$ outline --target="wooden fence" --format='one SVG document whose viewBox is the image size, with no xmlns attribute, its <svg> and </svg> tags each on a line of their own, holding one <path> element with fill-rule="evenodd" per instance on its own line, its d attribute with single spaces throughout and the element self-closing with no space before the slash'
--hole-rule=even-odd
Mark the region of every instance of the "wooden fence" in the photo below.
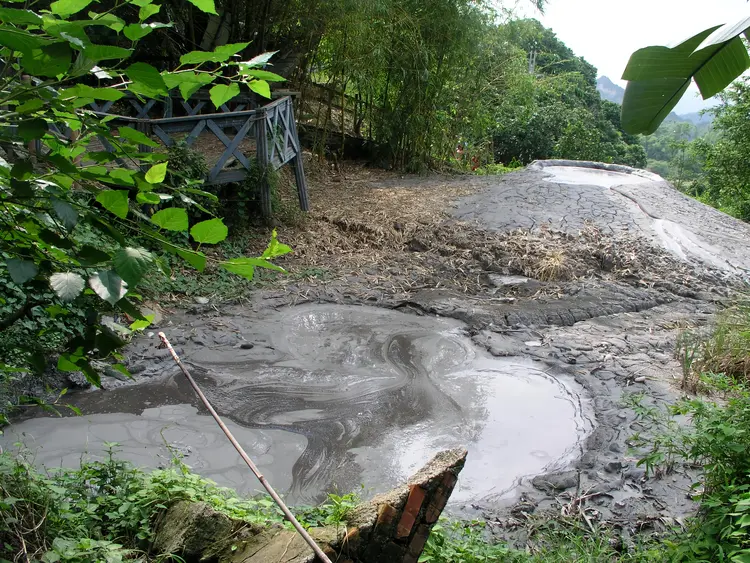
<svg viewBox="0 0 750 563">
<path fill-rule="evenodd" d="M 257 108 L 253 98 L 242 96 L 210 113 L 201 113 L 213 107 L 207 93 L 199 91 L 187 101 L 176 95 L 159 100 L 149 100 L 145 103 L 131 96 L 120 101 L 131 116 L 111 113 L 113 102 L 90 105 L 100 116 L 115 116 L 109 123 L 114 129 L 119 125 L 128 125 L 169 147 L 181 140 L 191 147 L 202 134 L 213 136 L 225 147 L 204 180 L 209 185 L 243 181 L 251 170 L 253 152 L 260 170 L 278 169 L 288 163 L 293 165 L 300 208 L 305 211 L 310 210 L 303 166 L 302 151 L 295 120 L 292 98 L 287 95 Z M 262 214 L 268 218 L 271 214 L 271 193 L 266 174 L 260 173 Z M 105 137 L 98 137 L 106 151 L 114 148 Z M 146 152 L 151 148 L 142 145 L 139 150 Z"/>
</svg>

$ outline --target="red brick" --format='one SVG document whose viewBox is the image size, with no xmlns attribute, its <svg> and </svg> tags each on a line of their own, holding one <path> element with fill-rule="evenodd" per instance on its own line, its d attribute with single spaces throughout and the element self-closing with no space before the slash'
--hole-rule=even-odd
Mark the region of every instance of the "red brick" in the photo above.
<svg viewBox="0 0 750 563">
<path fill-rule="evenodd" d="M 426 493 L 424 489 L 417 485 L 412 485 L 410 488 L 410 493 L 407 501 L 400 521 L 397 527 L 396 538 L 404 538 L 409 536 L 425 499 Z"/>
</svg>

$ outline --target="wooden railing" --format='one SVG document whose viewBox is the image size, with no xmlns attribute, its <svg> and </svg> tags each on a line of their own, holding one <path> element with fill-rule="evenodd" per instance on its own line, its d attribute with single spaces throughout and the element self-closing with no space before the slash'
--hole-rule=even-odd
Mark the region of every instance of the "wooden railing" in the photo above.
<svg viewBox="0 0 750 563">
<path fill-rule="evenodd" d="M 309 204 L 300 143 L 295 122 L 292 99 L 288 96 L 281 97 L 264 106 L 256 107 L 253 98 L 243 96 L 233 99 L 231 107 L 226 103 L 213 113 L 200 113 L 205 110 L 213 107 L 206 92 L 198 92 L 188 100 L 173 96 L 159 100 L 149 100 L 145 104 L 132 96 L 122 100 L 133 115 L 123 115 L 111 113 L 113 102 L 90 105 L 98 115 L 115 117 L 110 122 L 111 126 L 128 125 L 159 141 L 167 147 L 174 145 L 179 139 L 192 146 L 200 135 L 207 132 L 224 145 L 224 149 L 204 179 L 207 184 L 219 184 L 243 181 L 252 168 L 251 160 L 254 155 L 261 171 L 271 167 L 278 169 L 288 163 L 293 164 L 300 208 L 305 211 L 309 211 Z M 260 190 L 263 216 L 271 216 L 271 198 L 270 187 L 265 174 L 260 173 L 261 183 Z M 114 150 L 105 137 L 99 137 L 105 150 Z M 247 143 L 243 144 L 245 140 L 255 141 L 252 150 L 248 150 Z M 141 145 L 140 150 L 147 153 L 149 147 Z M 239 167 L 229 167 L 234 163 L 239 163 Z"/>
</svg>

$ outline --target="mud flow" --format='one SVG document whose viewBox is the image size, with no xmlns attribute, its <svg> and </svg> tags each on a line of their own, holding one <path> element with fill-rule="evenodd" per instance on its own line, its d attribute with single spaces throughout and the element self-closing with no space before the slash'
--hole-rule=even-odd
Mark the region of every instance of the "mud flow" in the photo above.
<svg viewBox="0 0 750 563">
<path fill-rule="evenodd" d="M 580 445 L 590 429 L 587 404 L 576 384 L 549 371 L 543 363 L 520 357 L 495 358 L 473 345 L 458 321 L 377 308 L 339 305 L 308 305 L 260 315 L 238 309 L 235 315 L 207 318 L 186 315 L 172 319 L 174 326 L 165 329 L 207 395 L 264 474 L 295 505 L 319 501 L 328 492 L 346 492 L 365 486 L 365 495 L 391 488 L 440 450 L 460 445 L 469 448 L 468 461 L 452 499 L 454 506 L 510 496 L 521 478 L 562 467 L 580 454 Z M 82 456 L 101 457 L 104 442 L 119 442 L 123 457 L 143 466 L 155 467 L 168 463 L 168 446 L 179 453 L 195 471 L 248 494 L 259 488 L 212 420 L 198 407 L 192 394 L 152 335 L 133 344 L 146 367 L 139 377 L 154 374 L 146 383 L 76 395 L 73 402 L 85 412 L 84 417 L 38 418 L 13 425 L 0 440 L 5 449 L 20 439 L 34 452 L 38 463 L 47 466 L 76 465 Z"/>
</svg>

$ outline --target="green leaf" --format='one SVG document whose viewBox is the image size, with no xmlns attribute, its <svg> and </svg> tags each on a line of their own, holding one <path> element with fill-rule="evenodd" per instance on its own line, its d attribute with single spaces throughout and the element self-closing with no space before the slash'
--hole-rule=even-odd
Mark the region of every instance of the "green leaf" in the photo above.
<svg viewBox="0 0 750 563">
<path fill-rule="evenodd" d="M 180 60 L 181 64 L 200 64 L 206 62 L 224 62 L 240 51 L 247 47 L 250 43 L 235 43 L 216 47 L 213 52 L 199 51 L 192 51 L 181 56 Z"/>
<path fill-rule="evenodd" d="M 54 209 L 57 216 L 68 231 L 72 231 L 78 222 L 78 211 L 76 211 L 74 207 L 67 202 L 57 198 L 51 198 L 52 204 L 52 209 Z"/>
<path fill-rule="evenodd" d="M 213 82 L 214 78 L 213 74 L 191 72 L 169 73 L 164 73 L 163 76 L 166 83 L 170 89 L 179 87 L 183 99 L 187 100 L 197 91 L 202 87 L 207 85 Z"/>
<path fill-rule="evenodd" d="M 265 66 L 269 61 L 278 51 L 273 51 L 260 54 L 247 61 L 240 63 L 241 67 L 249 68 Z"/>
<path fill-rule="evenodd" d="M 94 228 L 115 240 L 118 243 L 124 246 L 126 244 L 124 236 L 116 228 L 96 214 L 92 213 L 87 213 L 85 217 L 87 222 L 91 224 Z"/>
<path fill-rule="evenodd" d="M 6 265 L 11 278 L 16 284 L 21 285 L 36 276 L 38 272 L 38 267 L 33 262 L 14 258 L 6 260 Z"/>
<path fill-rule="evenodd" d="M 187 231 L 189 226 L 187 211 L 183 208 L 172 207 L 158 211 L 151 217 L 151 221 L 158 226 L 164 229 L 172 231 Z"/>
<path fill-rule="evenodd" d="M 248 87 L 253 91 L 262 96 L 270 99 L 271 97 L 270 85 L 266 82 L 261 80 L 255 80 L 248 83 Z"/>
<path fill-rule="evenodd" d="M 218 84 L 212 87 L 209 93 L 212 102 L 216 108 L 218 108 L 240 94 L 240 86 L 236 83 L 232 83 L 228 85 Z"/>
<path fill-rule="evenodd" d="M 195 241 L 201 244 L 215 244 L 226 239 L 228 234 L 228 230 L 222 220 L 218 218 L 203 221 L 194 225 L 190 230 L 190 234 Z"/>
<path fill-rule="evenodd" d="M 8 27 L 0 26 L 0 46 L 4 46 L 14 51 L 27 52 L 40 48 L 45 45 L 49 45 L 51 42 L 50 40 L 42 37 L 14 27 Z"/>
<path fill-rule="evenodd" d="M 214 49 L 214 53 L 225 58 L 222 60 L 227 60 L 228 58 L 237 54 L 249 46 L 250 42 L 246 42 L 242 43 L 235 43 L 219 46 Z"/>
<path fill-rule="evenodd" d="M 705 100 L 721 91 L 750 67 L 750 57 L 739 36 L 750 28 L 750 18 L 744 18 L 735 24 L 707 29 L 673 48 L 658 46 L 647 47 L 634 52 L 622 77 L 629 81 L 624 97 L 622 111 L 622 124 L 625 132 L 651 134 L 673 109 L 688 88 L 690 81 L 694 78 Z"/>
<path fill-rule="evenodd" d="M 109 253 L 103 251 L 89 245 L 84 245 L 79 251 L 77 257 L 82 264 L 86 266 L 93 266 L 110 260 L 111 257 Z"/>
<path fill-rule="evenodd" d="M 11 170 L 11 177 L 17 180 L 26 180 L 32 177 L 34 173 L 33 165 L 31 161 L 27 159 L 17 161 L 13 166 Z"/>
<path fill-rule="evenodd" d="M 61 354 L 58 360 L 57 367 L 58 371 L 67 372 L 74 372 L 82 370 L 78 366 L 76 362 L 82 360 L 82 357 L 71 354 Z"/>
<path fill-rule="evenodd" d="M 159 12 L 161 7 L 160 5 L 152 4 L 148 4 L 140 8 L 139 13 L 139 21 L 143 22 L 144 21 L 153 15 Z"/>
<path fill-rule="evenodd" d="M 128 201 L 128 196 L 129 192 L 125 190 L 104 190 L 97 194 L 96 199 L 103 207 L 115 215 L 121 218 L 126 218 L 129 210 Z"/>
<path fill-rule="evenodd" d="M 245 75 L 259 80 L 263 80 L 267 82 L 278 82 L 287 81 L 284 77 L 269 71 L 255 68 L 246 67 L 241 71 Z"/>
<path fill-rule="evenodd" d="M 168 162 L 163 162 L 153 166 L 146 172 L 145 177 L 146 181 L 150 184 L 158 184 L 164 181 L 166 174 L 167 170 Z"/>
<path fill-rule="evenodd" d="M 142 132 L 127 126 L 121 126 L 118 130 L 119 136 L 135 143 L 141 144 L 152 147 L 160 147 L 159 143 L 154 141 Z"/>
<path fill-rule="evenodd" d="M 272 259 L 292 252 L 292 248 L 287 245 L 279 242 L 277 238 L 277 232 L 274 228 L 269 244 L 262 254 L 262 258 L 267 259 Z"/>
<path fill-rule="evenodd" d="M 153 257 L 147 250 L 140 248 L 127 247 L 118 250 L 113 256 L 113 264 L 116 271 L 120 276 L 130 286 L 136 286 L 153 264 Z"/>
<path fill-rule="evenodd" d="M 71 15 L 78 13 L 92 3 L 93 0 L 57 0 L 50 5 L 51 12 L 65 18 Z"/>
<path fill-rule="evenodd" d="M 33 112 L 38 110 L 42 108 L 45 104 L 44 100 L 36 98 L 37 99 L 32 99 L 16 107 L 16 111 L 20 114 L 24 114 Z"/>
<path fill-rule="evenodd" d="M 197 270 L 200 272 L 204 271 L 206 264 L 206 256 L 200 252 L 187 250 L 178 248 L 175 252 Z"/>
<path fill-rule="evenodd" d="M 133 50 L 115 46 L 99 45 L 93 45 L 93 44 L 86 47 L 84 50 L 86 57 L 95 62 L 98 62 L 104 60 L 121 60 L 129 58 L 132 54 Z"/>
<path fill-rule="evenodd" d="M 127 294 L 128 285 L 115 271 L 101 271 L 89 278 L 89 285 L 98 296 L 112 305 L 114 305 Z"/>
<path fill-rule="evenodd" d="M 32 119 L 26 119 L 20 122 L 18 125 L 17 133 L 20 138 L 25 141 L 40 139 L 45 135 L 48 129 L 48 125 L 45 119 L 39 118 L 34 118 Z"/>
<path fill-rule="evenodd" d="M 128 87 L 131 91 L 151 97 L 155 97 L 168 94 L 168 90 L 160 73 L 152 66 L 145 63 L 139 62 L 131 65 L 125 69 L 125 73 L 132 82 Z"/>
<path fill-rule="evenodd" d="M 49 77 L 55 77 L 66 72 L 71 64 L 72 50 L 67 42 L 54 42 L 34 49 L 21 51 L 23 55 L 20 62 L 21 66 L 30 74 L 34 76 Z"/>
<path fill-rule="evenodd" d="M 216 15 L 218 15 L 215 7 L 214 0 L 187 0 L 192 4 L 205 13 Z"/>
<path fill-rule="evenodd" d="M 153 323 L 154 315 L 146 315 L 144 319 L 140 320 L 137 320 L 130 324 L 129 329 L 132 331 L 136 331 L 145 329 L 149 327 Z"/>
<path fill-rule="evenodd" d="M 115 370 L 124 375 L 127 377 L 132 378 L 132 376 L 128 369 L 127 369 L 125 365 L 121 364 L 114 364 L 110 366 L 110 367 Z"/>
<path fill-rule="evenodd" d="M 116 306 L 130 317 L 137 320 L 144 320 L 145 318 L 142 314 L 126 297 L 117 302 Z"/>
<path fill-rule="evenodd" d="M 42 21 L 42 17 L 30 10 L 11 8 L 0 8 L 0 21 L 16 25 L 41 25 Z"/>
<path fill-rule="evenodd" d="M 161 203 L 161 198 L 157 194 L 150 192 L 139 192 L 136 197 L 138 203 L 155 205 Z"/>
<path fill-rule="evenodd" d="M 76 298 L 84 289 L 85 283 L 82 277 L 75 273 L 67 272 L 65 273 L 56 273 L 51 275 L 49 280 L 50 286 L 61 300 L 66 301 L 70 301 Z"/>
<path fill-rule="evenodd" d="M 123 32 L 126 37 L 132 41 L 138 41 L 156 29 L 172 27 L 172 24 L 154 22 L 149 24 L 144 23 L 127 25 L 124 29 Z"/>
</svg>

